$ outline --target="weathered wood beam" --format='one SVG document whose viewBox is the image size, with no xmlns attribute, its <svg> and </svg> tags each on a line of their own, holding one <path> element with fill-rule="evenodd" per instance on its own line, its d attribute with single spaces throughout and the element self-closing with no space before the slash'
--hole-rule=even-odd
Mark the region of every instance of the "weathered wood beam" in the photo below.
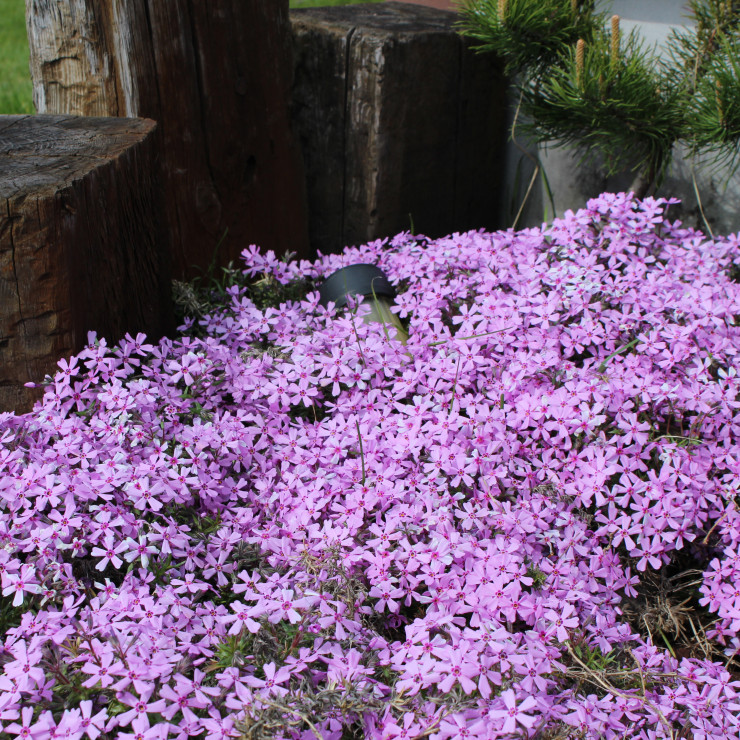
<svg viewBox="0 0 740 740">
<path fill-rule="evenodd" d="M 506 83 L 496 59 L 476 55 L 455 30 L 456 13 L 406 3 L 389 3 L 313 8 L 291 11 L 294 51 L 293 119 L 299 134 L 306 168 L 312 247 L 325 252 L 338 252 L 342 247 L 390 235 L 411 228 L 432 237 L 473 228 L 498 228 L 500 220 L 506 135 Z"/>
<path fill-rule="evenodd" d="M 24 387 L 26 382 L 39 382 L 56 369 L 58 359 L 80 350 L 87 340 L 87 332 L 93 329 L 110 342 L 118 340 L 127 332 L 143 331 L 155 338 L 167 331 L 171 320 L 168 264 L 162 241 L 160 188 L 156 176 L 153 120 L 119 118 L 89 118 L 41 115 L 37 116 L 0 116 L 0 410 L 28 411 L 40 393 Z"/>
<path fill-rule="evenodd" d="M 212 0 L 196 3 L 191 0 L 26 0 L 34 99 L 39 113 L 148 117 L 158 122 L 157 142 L 174 275 L 181 278 L 198 274 L 208 267 L 219 244 L 218 262 L 240 261 L 240 252 L 252 243 L 280 252 L 291 251 L 305 255 L 308 246 L 304 176 L 299 152 L 289 122 L 289 94 L 292 69 L 288 0 Z"/>
</svg>

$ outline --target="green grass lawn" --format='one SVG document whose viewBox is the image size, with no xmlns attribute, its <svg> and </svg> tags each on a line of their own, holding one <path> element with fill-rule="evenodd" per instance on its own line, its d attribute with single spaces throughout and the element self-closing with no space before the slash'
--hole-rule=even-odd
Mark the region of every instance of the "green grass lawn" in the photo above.
<svg viewBox="0 0 740 740">
<path fill-rule="evenodd" d="M 32 90 L 30 78 L 28 46 L 25 27 L 25 7 L 24 0 L 0 0 L 0 113 L 32 113 L 34 110 L 32 102 Z"/>
<path fill-rule="evenodd" d="M 290 8 L 298 8 L 322 6 L 336 6 L 354 4 L 361 2 L 382 2 L 385 0 L 290 0 Z"/>
<path fill-rule="evenodd" d="M 0 114 L 34 113 L 29 68 L 29 56 L 24 14 L 25 10 L 24 0 L 0 0 Z M 360 0 L 290 0 L 290 6 L 296 8 L 331 5 L 344 5 L 356 3 Z M 367 2 L 381 2 L 384 0 L 363 0 Z"/>
</svg>

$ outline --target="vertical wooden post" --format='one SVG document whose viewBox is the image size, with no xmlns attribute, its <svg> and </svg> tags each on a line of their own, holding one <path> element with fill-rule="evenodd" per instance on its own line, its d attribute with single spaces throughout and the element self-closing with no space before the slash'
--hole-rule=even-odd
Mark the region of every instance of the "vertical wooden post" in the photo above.
<svg viewBox="0 0 740 740">
<path fill-rule="evenodd" d="M 238 261 L 241 250 L 253 243 L 279 252 L 292 251 L 305 256 L 308 246 L 304 177 L 300 153 L 290 128 L 289 99 L 292 70 L 288 0 L 210 0 L 206 3 L 189 0 L 26 0 L 34 99 L 39 113 L 148 117 L 158 122 L 157 135 L 165 202 L 165 215 L 175 277 L 191 277 L 209 266 L 219 243 L 218 262 Z"/>
<path fill-rule="evenodd" d="M 500 224 L 506 133 L 506 82 L 497 59 L 476 55 L 455 30 L 455 13 L 403 2 L 384 3 L 302 9 L 291 12 L 295 62 L 293 99 L 294 117 L 302 145 L 308 185 L 311 245 L 325 253 L 411 229 L 432 237 L 474 228 L 497 228 Z"/>
<path fill-rule="evenodd" d="M 0 116 L 0 411 L 28 412 L 41 391 L 24 387 L 27 382 L 38 383 L 56 370 L 59 358 L 81 350 L 91 329 L 112 343 L 129 333 L 146 332 L 153 340 L 172 328 L 167 258 L 162 249 L 160 188 L 154 164 L 155 122 L 141 119 L 38 115 L 34 116 Z"/>
</svg>

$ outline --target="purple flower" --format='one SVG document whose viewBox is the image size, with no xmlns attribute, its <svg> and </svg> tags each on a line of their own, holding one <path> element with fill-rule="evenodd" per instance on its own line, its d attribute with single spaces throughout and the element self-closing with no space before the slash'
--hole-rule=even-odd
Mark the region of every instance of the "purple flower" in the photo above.
<svg viewBox="0 0 740 740">
<path fill-rule="evenodd" d="M 527 710 L 537 706 L 537 702 L 533 697 L 529 696 L 517 704 L 515 691 L 510 688 L 501 693 L 499 705 L 503 703 L 503 707 L 499 709 L 492 708 L 488 710 L 486 719 L 475 724 L 472 729 L 481 729 L 485 722 L 491 723 L 487 726 L 502 733 L 513 733 L 517 731 L 517 726 L 521 725 L 527 729 L 533 726 L 537 720 L 534 716 L 526 713 Z"/>
<path fill-rule="evenodd" d="M 434 651 L 440 660 L 438 670 L 444 677 L 437 685 L 440 690 L 446 693 L 450 691 L 455 684 L 459 684 L 465 693 L 469 694 L 477 688 L 473 678 L 478 676 L 479 670 L 475 655 L 471 652 L 469 644 L 465 643 L 459 648 L 444 647 Z"/>
<path fill-rule="evenodd" d="M 4 675 L 14 683 L 20 691 L 28 691 L 44 683 L 45 675 L 44 671 L 40 664 L 43 657 L 41 646 L 42 641 L 36 637 L 28 641 L 22 639 L 12 644 L 9 649 L 13 659 L 6 663 L 4 667 Z"/>
<path fill-rule="evenodd" d="M 265 679 L 259 679 L 253 676 L 248 676 L 243 679 L 246 684 L 255 688 L 260 689 L 260 693 L 266 696 L 273 694 L 279 696 L 283 696 L 288 693 L 286 689 L 280 685 L 289 680 L 291 673 L 287 667 L 283 666 L 277 669 L 274 662 L 263 665 Z"/>
<path fill-rule="evenodd" d="M 34 566 L 24 564 L 17 573 L 8 573 L 5 580 L 7 584 L 3 586 L 2 591 L 3 596 L 13 595 L 12 605 L 15 607 L 19 606 L 23 603 L 25 593 L 29 593 L 34 594 L 40 591 L 39 583 L 35 581 L 36 570 Z"/>
<path fill-rule="evenodd" d="M 150 714 L 166 711 L 167 703 L 166 699 L 157 699 L 151 702 L 149 701 L 155 690 L 155 686 L 149 686 L 137 696 L 127 692 L 120 693 L 119 702 L 132 708 L 122 713 L 115 718 L 119 727 L 125 727 L 136 722 L 135 730 L 142 728 L 150 728 Z"/>
<path fill-rule="evenodd" d="M 175 337 L 148 344 L 141 334 L 111 346 L 93 334 L 80 354 L 61 363 L 33 415 L 0 415 L 0 581 L 9 612 L 0 671 L 0 723 L 39 736 L 150 738 L 233 737 L 277 695 L 299 714 L 305 690 L 358 691 L 373 698 L 357 721 L 367 737 L 511 737 L 569 724 L 578 735 L 660 737 L 664 717 L 706 738 L 737 738 L 737 688 L 728 667 L 740 648 L 740 513 L 740 376 L 735 369 L 740 348 L 740 287 L 727 274 L 740 263 L 738 236 L 712 240 L 663 218 L 666 202 L 608 193 L 543 228 L 492 233 L 480 231 L 434 239 L 404 234 L 297 264 L 250 248 L 246 276 L 224 290 L 222 305 Z M 243 281 L 263 280 L 262 287 L 319 278 L 358 261 L 380 265 L 398 290 L 396 309 L 410 330 L 406 345 L 356 315 L 318 305 L 318 293 L 260 310 Z M 652 569 L 675 571 L 693 557 L 702 625 L 716 657 L 679 660 L 623 613 L 623 599 L 640 595 Z M 568 644 L 600 652 L 618 674 L 639 674 L 639 691 L 585 695 Z M 327 706 L 310 718 L 319 735 L 341 735 L 343 718 Z M 57 688 L 65 679 L 84 690 L 77 700 Z M 124 704 L 117 715 L 98 701 L 105 694 Z"/>
<path fill-rule="evenodd" d="M 108 715 L 106 710 L 102 709 L 93 715 L 92 710 L 92 701 L 88 700 L 84 700 L 80 702 L 80 708 L 81 714 L 78 726 L 91 740 L 95 740 L 103 732 Z"/>
<path fill-rule="evenodd" d="M 113 536 L 107 536 L 103 547 L 94 547 L 91 552 L 92 556 L 101 557 L 101 559 L 96 566 L 96 569 L 102 571 L 110 564 L 115 568 L 119 568 L 123 561 L 117 555 L 128 551 L 129 545 L 125 542 L 121 542 L 116 545 Z"/>
<path fill-rule="evenodd" d="M 20 738 L 29 738 L 32 740 L 48 737 L 52 724 L 47 716 L 38 721 L 34 721 L 34 708 L 29 706 L 21 708 L 21 716 L 19 722 L 13 722 L 5 726 L 5 731 Z"/>
</svg>

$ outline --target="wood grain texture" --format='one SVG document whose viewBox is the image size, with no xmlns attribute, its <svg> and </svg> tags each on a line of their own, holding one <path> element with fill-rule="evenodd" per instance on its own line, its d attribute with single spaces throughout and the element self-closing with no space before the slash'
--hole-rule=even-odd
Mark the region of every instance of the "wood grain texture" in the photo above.
<svg viewBox="0 0 740 740">
<path fill-rule="evenodd" d="M 241 250 L 254 243 L 277 252 L 293 251 L 305 257 L 308 247 L 305 183 L 300 151 L 290 125 L 289 102 L 292 68 L 288 0 L 212 0 L 208 3 L 179 0 L 26 0 L 34 98 L 39 112 L 144 117 L 158 121 L 157 142 L 174 276 L 191 277 L 208 267 L 220 241 L 219 262 L 238 261 Z"/>
<path fill-rule="evenodd" d="M 118 118 L 88 118 L 40 115 L 36 116 L 0 116 L 0 410 L 27 411 L 39 393 L 23 387 L 25 382 L 38 382 L 55 370 L 58 359 L 80 350 L 87 340 L 87 332 L 93 329 L 112 343 L 127 333 L 142 331 L 156 338 L 170 328 L 169 279 L 166 251 L 162 248 L 161 201 L 154 163 L 155 123 L 150 120 Z"/>
<path fill-rule="evenodd" d="M 294 48 L 293 118 L 302 144 L 308 186 L 311 245 L 325 252 L 337 252 L 348 244 L 356 244 L 410 229 L 412 218 L 415 231 L 434 237 L 473 228 L 498 228 L 506 123 L 506 84 L 497 61 L 476 55 L 455 30 L 456 13 L 405 3 L 391 3 L 303 9 L 291 11 Z"/>
</svg>

